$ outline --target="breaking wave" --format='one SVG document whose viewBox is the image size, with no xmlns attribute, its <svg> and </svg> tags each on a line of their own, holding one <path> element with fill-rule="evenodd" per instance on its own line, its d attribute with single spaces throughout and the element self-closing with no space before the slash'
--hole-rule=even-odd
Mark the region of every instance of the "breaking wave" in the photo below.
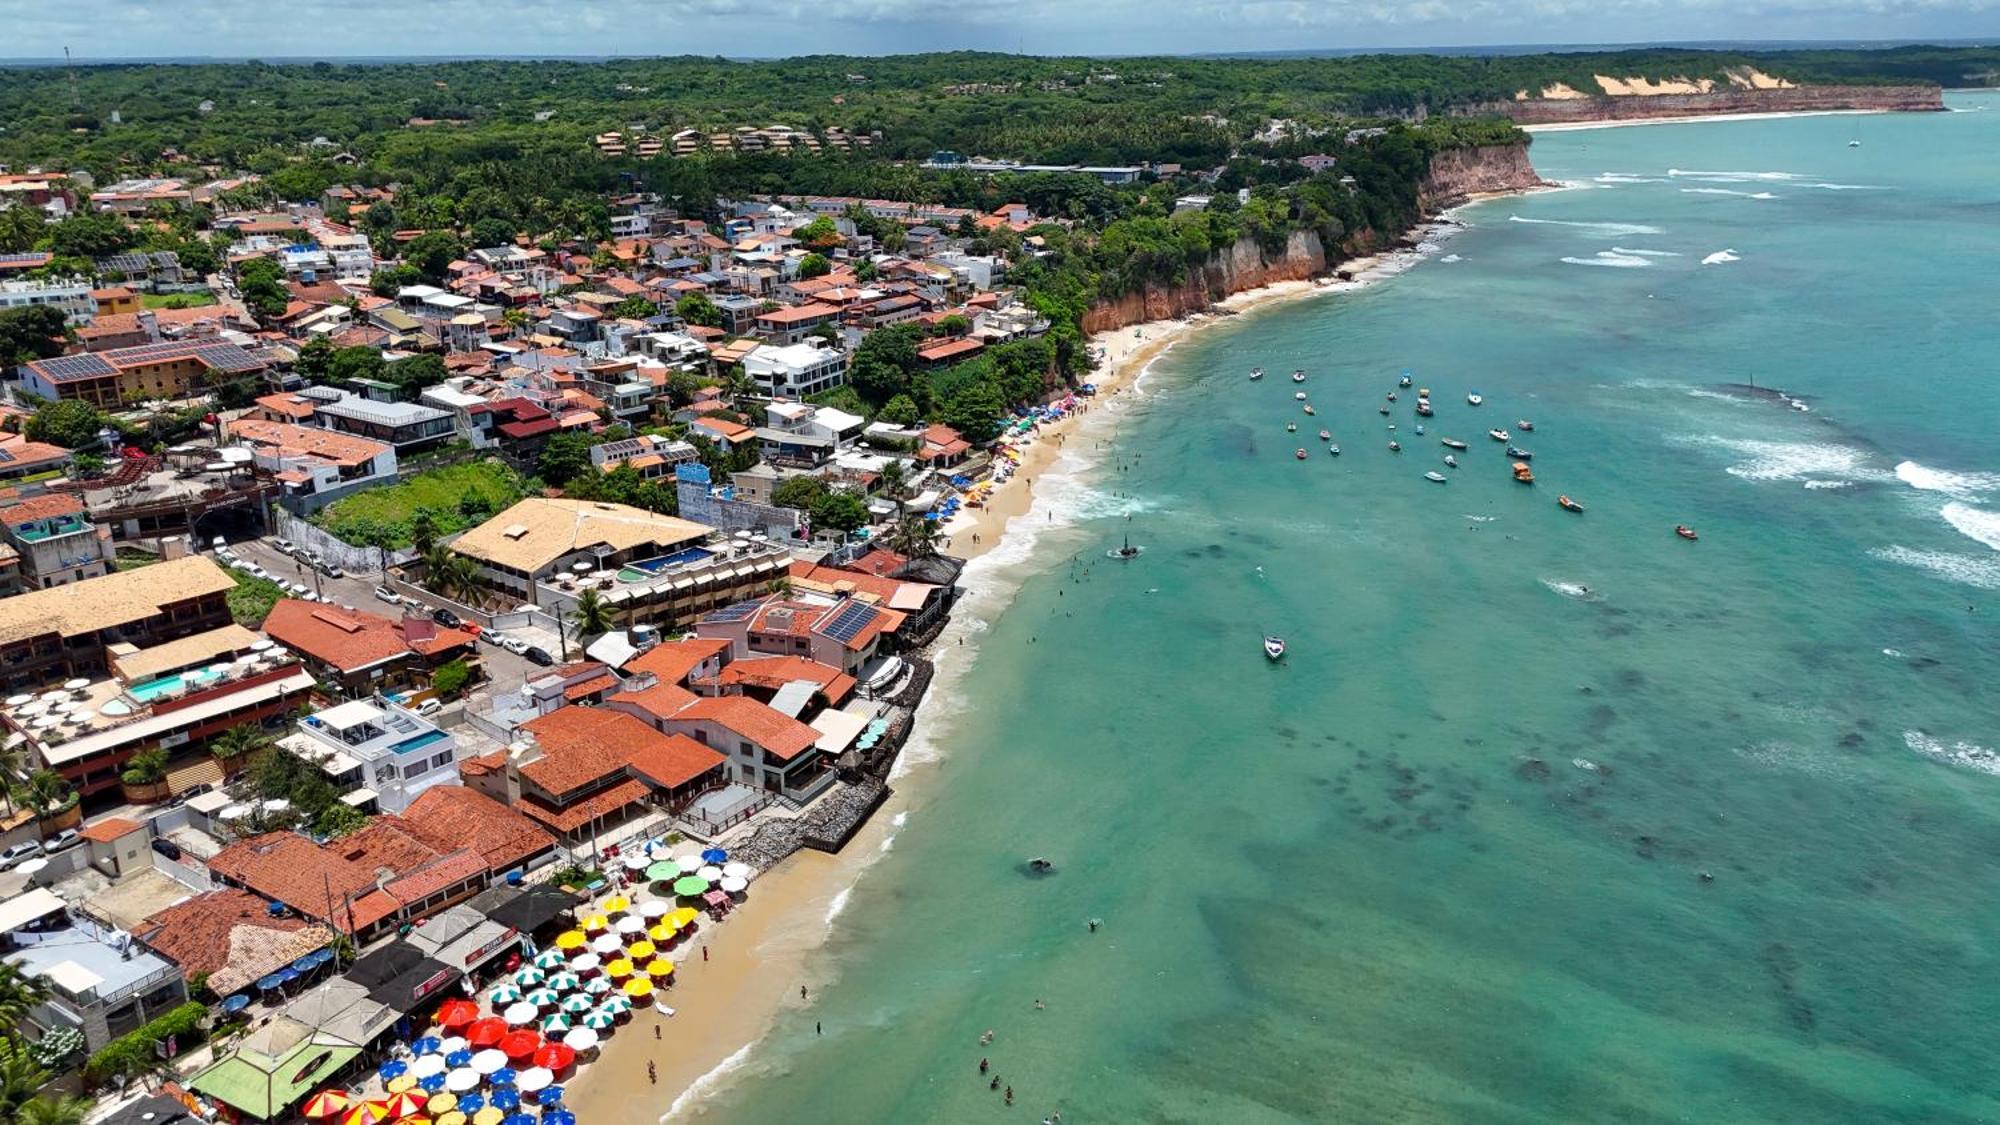
<svg viewBox="0 0 2000 1125">
<path fill-rule="evenodd" d="M 1989 748 L 1965 741 L 1947 743 L 1920 730 L 1904 731 L 1905 744 L 1911 751 L 1932 759 L 1990 774 L 2000 775 L 2000 754 Z"/>
<path fill-rule="evenodd" d="M 1740 261 L 1742 257 L 1732 249 L 1724 249 L 1705 256 L 1701 261 L 1702 266 Z"/>
<path fill-rule="evenodd" d="M 1996 551 L 2000 551 L 2000 513 L 1955 501 L 1945 505 L 1940 513 L 1946 521 L 1962 534 Z"/>
<path fill-rule="evenodd" d="M 1594 234 L 1609 237 L 1618 237 L 1634 235 L 1655 235 L 1663 233 L 1660 228 L 1641 224 L 1561 220 L 1528 218 L 1512 214 L 1508 221 L 1528 224 L 1558 226 L 1586 230 Z"/>
<path fill-rule="evenodd" d="M 1682 256 L 1677 252 L 1648 249 L 1637 249 L 1613 246 L 1611 253 L 1618 254 L 1645 257 L 1677 257 Z"/>
<path fill-rule="evenodd" d="M 1731 474 L 1745 480 L 1787 482 L 1840 481 L 1880 478 L 1880 472 L 1868 466 L 1868 453 L 1855 447 L 1825 442 L 1760 440 L 1710 436 L 1684 439 L 1689 444 L 1722 449 L 1740 458 L 1725 469 Z"/>
<path fill-rule="evenodd" d="M 1804 179 L 1801 174 L 1778 171 L 1710 171 L 1669 169 L 1667 175 L 1671 178 L 1683 178 L 1705 182 L 1730 183 L 1780 182 Z"/>
<path fill-rule="evenodd" d="M 1924 571 L 1936 577 L 1980 589 L 1993 590 L 2000 589 L 2000 559 L 1990 555 L 1985 557 L 1962 555 L 1945 552 L 1919 550 L 1898 545 L 1870 550 L 1870 557 Z"/>
<path fill-rule="evenodd" d="M 1734 196 L 1760 200 L 1772 200 L 1781 197 L 1769 191 L 1750 192 L 1726 188 L 1680 188 L 1681 193 L 1711 195 Z"/>
<path fill-rule="evenodd" d="M 1963 500 L 1976 500 L 1989 492 L 2000 489 L 2000 474 L 1980 473 L 1961 473 L 1931 468 L 1907 459 L 1895 467 L 1895 476 L 1917 490 L 1938 492 Z"/>
<path fill-rule="evenodd" d="M 1646 257 L 1614 251 L 1601 251 L 1596 256 L 1588 258 L 1569 256 L 1563 257 L 1559 260 L 1567 264 L 1619 268 L 1643 268 L 1653 264 Z"/>
</svg>

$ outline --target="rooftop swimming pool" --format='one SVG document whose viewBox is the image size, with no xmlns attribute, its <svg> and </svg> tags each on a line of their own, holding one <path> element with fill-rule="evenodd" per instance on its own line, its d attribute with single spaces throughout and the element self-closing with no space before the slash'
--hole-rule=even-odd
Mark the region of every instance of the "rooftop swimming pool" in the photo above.
<svg viewBox="0 0 2000 1125">
<path fill-rule="evenodd" d="M 627 581 L 636 581 L 656 575 L 666 570 L 693 565 L 714 557 L 714 551 L 699 547 L 689 547 L 665 556 L 633 562 L 621 570 L 621 578 L 631 573 Z"/>
<path fill-rule="evenodd" d="M 141 704 L 149 704 L 162 696 L 211 683 L 221 678 L 220 673 L 205 668 L 185 671 L 130 686 L 125 691 Z"/>
<path fill-rule="evenodd" d="M 438 730 L 432 730 L 396 744 L 393 749 L 396 754 L 407 754 L 427 747 L 446 738 L 445 732 Z"/>
</svg>

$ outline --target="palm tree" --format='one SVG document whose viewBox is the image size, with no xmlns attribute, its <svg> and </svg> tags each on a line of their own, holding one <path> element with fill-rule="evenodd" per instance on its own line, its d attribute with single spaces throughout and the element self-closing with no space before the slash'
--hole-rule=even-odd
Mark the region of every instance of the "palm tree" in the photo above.
<svg viewBox="0 0 2000 1125">
<path fill-rule="evenodd" d="M 4 799 L 9 817 L 15 812 L 14 795 L 18 782 L 26 777 L 25 768 L 28 762 L 26 744 L 22 743 L 12 746 L 0 746 L 0 799 Z"/>
<path fill-rule="evenodd" d="M 272 737 L 259 726 L 251 723 L 230 728 L 209 742 L 211 754 L 221 760 L 236 760 L 260 752 L 274 743 Z"/>
<path fill-rule="evenodd" d="M 483 599 L 483 589 L 478 568 L 472 561 L 460 555 L 452 554 L 445 565 L 442 577 L 444 586 L 451 591 L 462 604 L 475 605 Z"/>
<path fill-rule="evenodd" d="M 165 777 L 169 759 L 165 750 L 158 748 L 150 748 L 135 753 L 127 762 L 120 775 L 120 780 L 126 784 L 139 786 L 157 783 Z"/>
<path fill-rule="evenodd" d="M 21 1107 L 19 1118 L 21 1125 L 81 1125 L 85 1114 L 92 1104 L 90 1099 L 75 1095 L 43 1096 L 30 1101 Z"/>
<path fill-rule="evenodd" d="M 890 549 L 911 559 L 926 557 L 936 554 L 937 523 L 918 516 L 904 516 L 887 536 Z"/>
<path fill-rule="evenodd" d="M 410 535 L 413 546 L 420 556 L 428 557 L 437 544 L 438 530 L 434 516 L 428 509 L 419 508 L 414 514 L 411 521 Z"/>
<path fill-rule="evenodd" d="M 593 636 L 607 632 L 614 624 L 614 616 L 608 603 L 594 590 L 584 590 L 579 597 L 574 611 L 573 620 L 578 627 L 580 636 Z"/>
<path fill-rule="evenodd" d="M 901 460 L 890 459 L 879 474 L 882 494 L 895 503 L 898 521 L 903 517 L 907 481 Z"/>
<path fill-rule="evenodd" d="M 22 798 L 37 815 L 43 817 L 66 807 L 74 795 L 73 789 L 61 775 L 45 768 L 32 773 L 22 793 Z"/>
<path fill-rule="evenodd" d="M 444 593 L 442 580 L 449 574 L 455 554 L 443 545 L 434 543 L 422 554 L 427 584 L 434 592 Z"/>
<path fill-rule="evenodd" d="M 48 989 L 46 979 L 40 976 L 29 976 L 16 965 L 0 962 L 0 1023 L 9 1026 L 17 1024 L 29 1010 L 47 999 Z M 0 1054 L 0 1063 L 4 1063 L 6 1057 Z"/>
<path fill-rule="evenodd" d="M 50 1073 L 34 1061 L 27 1044 L 17 1036 L 0 1037 L 0 1121 L 14 1121 L 19 1119 L 21 1109 L 34 1098 L 35 1092 L 50 1078 Z"/>
</svg>

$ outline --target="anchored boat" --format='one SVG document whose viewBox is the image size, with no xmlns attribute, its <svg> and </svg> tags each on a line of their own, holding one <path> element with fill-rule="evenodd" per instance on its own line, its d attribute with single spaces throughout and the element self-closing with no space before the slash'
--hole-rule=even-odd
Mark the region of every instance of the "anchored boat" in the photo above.
<svg viewBox="0 0 2000 1125">
<path fill-rule="evenodd" d="M 1466 397 L 1468 404 L 1476 407 L 1482 405 L 1483 401 L 1483 397 L 1476 392 L 1471 392 Z"/>
<path fill-rule="evenodd" d="M 1264 374 L 1264 369 L 1260 367 L 1254 367 L 1249 374 L 1249 379 L 1253 381 L 1261 380 Z"/>
<path fill-rule="evenodd" d="M 1512 467 L 1514 478 L 1518 483 L 1531 484 L 1535 481 L 1530 467 L 1526 462 L 1515 462 Z"/>
<path fill-rule="evenodd" d="M 1558 497 L 1557 501 L 1559 505 L 1566 510 L 1575 513 L 1581 513 L 1585 510 L 1581 504 L 1565 494 Z"/>
<path fill-rule="evenodd" d="M 1445 483 L 1449 480 L 1446 476 L 1433 470 L 1434 471 L 1427 471 L 1424 475 L 1427 480 L 1437 483 Z"/>
<path fill-rule="evenodd" d="M 1268 635 L 1263 638 L 1263 649 L 1268 659 L 1275 662 L 1282 659 L 1286 655 L 1287 645 L 1283 638 L 1275 635 Z"/>
<path fill-rule="evenodd" d="M 1446 447 L 1456 450 L 1462 451 L 1468 448 L 1467 444 L 1461 440 L 1450 438 L 1443 438 L 1440 443 Z"/>
<path fill-rule="evenodd" d="M 1511 436 L 1507 431 L 1498 429 L 1489 430 L 1489 437 L 1498 442 L 1507 442 L 1511 440 Z"/>
</svg>

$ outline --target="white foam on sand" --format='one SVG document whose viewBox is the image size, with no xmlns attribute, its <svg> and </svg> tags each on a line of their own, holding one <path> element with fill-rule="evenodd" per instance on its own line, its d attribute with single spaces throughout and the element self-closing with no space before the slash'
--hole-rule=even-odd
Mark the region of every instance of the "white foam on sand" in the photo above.
<svg viewBox="0 0 2000 1125">
<path fill-rule="evenodd" d="M 1705 256 L 1701 261 L 1702 266 L 1740 261 L 1741 257 L 1732 249 L 1724 249 Z"/>
<path fill-rule="evenodd" d="M 1593 257 L 1588 258 L 1569 256 L 1561 257 L 1560 262 L 1575 265 L 1617 268 L 1644 268 L 1653 264 L 1647 257 L 1613 251 L 1602 251 Z"/>
<path fill-rule="evenodd" d="M 712 1069 L 695 1080 L 673 1101 L 667 1110 L 658 1120 L 663 1123 L 699 1103 L 724 1084 L 734 1072 L 744 1067 L 756 1045 L 754 1041 L 744 1045 Z"/>
<path fill-rule="evenodd" d="M 1978 500 L 1991 491 L 2000 490 L 2000 474 L 1980 473 L 1964 473 L 1932 468 L 1907 459 L 1896 466 L 1894 472 L 1898 479 L 1918 490 L 1942 493 L 1963 500 Z"/>
<path fill-rule="evenodd" d="M 1966 741 L 1946 742 L 1920 730 L 1904 731 L 1905 745 L 1914 752 L 1932 759 L 1994 775 L 2000 775 L 2000 754 L 1989 748 Z"/>
<path fill-rule="evenodd" d="M 1899 545 L 1870 550 L 1869 555 L 1874 558 L 1924 571 L 1936 577 L 1976 588 L 1991 590 L 2000 589 L 2000 557 L 1989 555 L 1984 557 L 1920 550 Z"/>
<path fill-rule="evenodd" d="M 1956 501 L 1945 505 L 1940 513 L 1946 521 L 1962 534 L 1996 551 L 2000 551 L 2000 513 Z"/>
<path fill-rule="evenodd" d="M 1589 231 L 1594 235 L 1609 237 L 1618 237 L 1644 235 L 1655 235 L 1663 233 L 1660 228 L 1641 224 L 1561 220 L 1528 218 L 1517 215 L 1509 215 L 1510 222 L 1538 225 L 1558 226 Z"/>
</svg>

